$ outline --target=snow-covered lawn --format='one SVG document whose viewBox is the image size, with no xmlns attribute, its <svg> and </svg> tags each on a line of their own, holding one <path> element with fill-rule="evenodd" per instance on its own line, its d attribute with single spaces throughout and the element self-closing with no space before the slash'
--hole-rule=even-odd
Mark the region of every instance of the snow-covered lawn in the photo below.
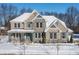
<svg viewBox="0 0 79 59">
<path fill-rule="evenodd" d="M 16 44 L 16 45 L 12 43 L 8 42 L 8 36 L 0 36 L 0 40 L 1 38 L 0 43 L 0 54 L 46 54 L 50 55 L 55 54 L 55 55 L 66 54 L 67 55 L 68 53 L 68 55 L 72 54 L 70 55 L 75 54 L 73 55 L 78 54 L 79 54 L 79 46 L 74 44 L 75 43 L 70 44 L 72 43 L 55 43 L 45 44 L 31 43 L 27 45 L 26 44 L 24 45 Z"/>
</svg>

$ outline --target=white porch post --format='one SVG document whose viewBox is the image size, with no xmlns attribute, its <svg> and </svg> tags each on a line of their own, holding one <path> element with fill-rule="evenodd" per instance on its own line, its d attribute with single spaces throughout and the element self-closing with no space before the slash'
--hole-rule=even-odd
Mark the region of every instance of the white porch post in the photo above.
<svg viewBox="0 0 79 59">
<path fill-rule="evenodd" d="M 16 32 L 15 34 L 15 41 L 16 39 Z"/>
<path fill-rule="evenodd" d="M 34 34 L 36 33 L 32 33 L 32 42 L 34 42 L 35 35 Z"/>
<path fill-rule="evenodd" d="M 13 42 L 16 42 L 16 32 L 15 34 L 14 32 L 15 36 L 13 40 Z"/>
<path fill-rule="evenodd" d="M 11 38 L 11 33 L 8 33 L 9 39 L 9 43 L 12 39 Z"/>
<path fill-rule="evenodd" d="M 68 32 L 66 32 L 66 37 L 67 43 L 69 41 L 68 34 Z"/>
<path fill-rule="evenodd" d="M 59 31 L 58 34 L 57 43 L 60 42 L 61 39 L 60 38 L 61 35 Z"/>
<path fill-rule="evenodd" d="M 24 33 L 21 33 L 21 40 L 24 40 Z"/>
</svg>

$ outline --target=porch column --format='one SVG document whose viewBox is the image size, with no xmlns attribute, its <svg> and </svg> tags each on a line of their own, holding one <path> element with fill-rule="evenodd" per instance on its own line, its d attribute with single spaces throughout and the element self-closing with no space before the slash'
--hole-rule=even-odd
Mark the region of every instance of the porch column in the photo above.
<svg viewBox="0 0 79 59">
<path fill-rule="evenodd" d="M 9 38 L 9 42 L 11 42 L 11 33 L 8 33 Z"/>
<path fill-rule="evenodd" d="M 57 36 L 58 38 L 57 37 L 57 42 L 58 44 L 61 40 L 61 35 L 59 31 Z"/>
<path fill-rule="evenodd" d="M 14 36 L 13 42 L 17 42 L 15 41 L 17 40 L 16 33 L 14 33 L 15 37 Z"/>
<path fill-rule="evenodd" d="M 32 33 L 32 42 L 36 41 L 35 40 L 35 33 Z"/>
<path fill-rule="evenodd" d="M 67 31 L 65 36 L 67 43 L 69 41 L 68 34 L 68 33 Z"/>
<path fill-rule="evenodd" d="M 16 39 L 16 32 L 15 34 L 15 41 Z"/>
<path fill-rule="evenodd" d="M 21 38 L 20 42 L 23 41 L 24 41 L 24 33 L 21 33 Z"/>
</svg>

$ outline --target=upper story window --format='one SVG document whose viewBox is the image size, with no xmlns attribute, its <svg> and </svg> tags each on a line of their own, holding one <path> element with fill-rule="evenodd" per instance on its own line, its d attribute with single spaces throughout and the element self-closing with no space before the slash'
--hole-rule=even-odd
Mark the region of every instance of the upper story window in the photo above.
<svg viewBox="0 0 79 59">
<path fill-rule="evenodd" d="M 39 27 L 39 23 L 36 23 L 36 27 Z"/>
<path fill-rule="evenodd" d="M 18 23 L 18 28 L 20 28 L 20 23 Z"/>
<path fill-rule="evenodd" d="M 20 23 L 14 23 L 14 27 L 16 28 L 20 28 Z"/>
<path fill-rule="evenodd" d="M 29 22 L 28 25 L 28 27 L 32 27 L 32 22 Z"/>
<path fill-rule="evenodd" d="M 42 27 L 42 23 L 40 23 L 40 27 Z"/>
<path fill-rule="evenodd" d="M 40 28 L 44 25 L 41 23 L 36 23 L 36 27 L 40 27 Z"/>
<path fill-rule="evenodd" d="M 28 26 L 31 30 L 33 27 L 33 23 L 32 22 L 28 22 Z"/>
</svg>

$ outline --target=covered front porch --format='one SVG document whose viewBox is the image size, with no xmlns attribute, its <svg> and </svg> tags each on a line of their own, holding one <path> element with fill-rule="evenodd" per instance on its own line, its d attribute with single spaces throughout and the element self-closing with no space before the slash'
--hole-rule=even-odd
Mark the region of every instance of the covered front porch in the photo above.
<svg viewBox="0 0 79 59">
<path fill-rule="evenodd" d="M 29 30 L 21 31 L 22 30 L 18 31 L 14 31 L 10 30 L 9 32 L 8 30 L 9 41 L 16 43 L 16 42 L 21 43 L 29 43 L 33 42 L 33 33 L 34 31 L 33 30 Z"/>
</svg>

